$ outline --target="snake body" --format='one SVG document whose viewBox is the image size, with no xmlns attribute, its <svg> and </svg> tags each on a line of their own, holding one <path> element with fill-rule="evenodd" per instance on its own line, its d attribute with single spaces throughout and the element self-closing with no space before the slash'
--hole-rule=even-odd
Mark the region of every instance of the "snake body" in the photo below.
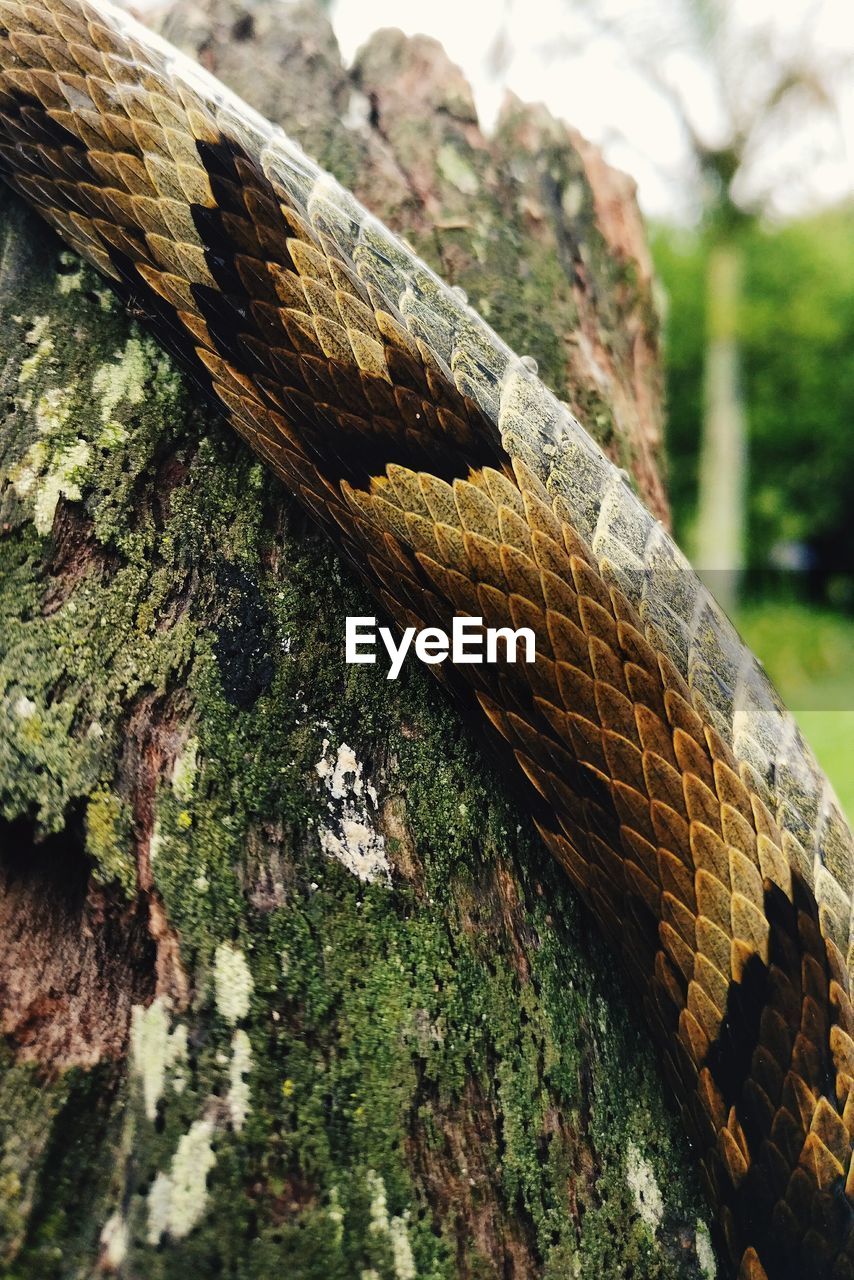
<svg viewBox="0 0 854 1280">
<path fill-rule="evenodd" d="M 0 0 L 0 173 L 68 242 L 146 312 L 160 337 L 347 554 L 397 624 L 449 628 L 454 615 L 481 617 L 488 626 L 532 627 L 537 639 L 536 663 L 433 667 L 458 696 L 482 713 L 506 757 L 522 769 L 541 836 L 593 912 L 636 986 L 700 1160 L 726 1251 L 742 1280 L 854 1280 L 854 1013 L 851 1001 L 854 840 L 829 785 L 765 675 L 665 532 L 580 424 L 460 297 L 280 132 L 195 66 L 115 9 L 86 0 Z"/>
</svg>

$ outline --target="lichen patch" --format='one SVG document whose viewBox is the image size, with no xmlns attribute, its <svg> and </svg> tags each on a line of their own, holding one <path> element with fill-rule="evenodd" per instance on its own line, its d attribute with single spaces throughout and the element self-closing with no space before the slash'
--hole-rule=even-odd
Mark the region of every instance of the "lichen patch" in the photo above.
<svg viewBox="0 0 854 1280">
<path fill-rule="evenodd" d="M 170 1017 L 165 1003 L 159 996 L 146 1008 L 138 1005 L 133 1008 L 131 1023 L 131 1059 L 133 1072 L 141 1081 L 145 1114 L 152 1123 L 157 1116 L 157 1107 L 168 1082 L 179 1095 L 184 1089 L 187 1058 L 187 1030 L 185 1024 L 179 1024 L 174 1030 L 170 1030 Z"/>
<path fill-rule="evenodd" d="M 64 430 L 71 416 L 74 401 L 75 387 L 73 383 L 67 386 L 57 386 L 46 389 L 36 402 L 34 413 L 36 426 L 41 435 L 49 438 L 57 435 Z"/>
<path fill-rule="evenodd" d="M 316 774 L 323 780 L 327 795 L 327 811 L 330 819 L 319 824 L 320 847 L 360 880 L 369 883 L 381 880 L 390 885 L 390 866 L 386 853 L 384 836 L 375 826 L 378 801 L 376 789 L 363 777 L 363 767 L 348 743 L 341 743 L 334 754 L 330 753 L 330 740 L 324 737 L 321 758 L 315 765 Z"/>
<path fill-rule="evenodd" d="M 176 758 L 173 766 L 171 780 L 172 788 L 178 799 L 185 803 L 189 802 L 193 795 L 198 768 L 198 741 L 195 737 L 191 737 Z"/>
<path fill-rule="evenodd" d="M 105 789 L 99 788 L 93 792 L 86 806 L 85 823 L 87 853 L 95 860 L 94 875 L 97 880 L 103 883 L 114 881 L 119 884 L 128 900 L 132 900 L 137 890 L 137 869 L 130 832 L 130 819 L 126 809 L 119 797 Z"/>
<path fill-rule="evenodd" d="M 142 404 L 150 393 L 151 384 L 156 383 L 167 395 L 178 387 L 177 377 L 167 358 L 150 337 L 133 335 L 126 340 L 124 347 L 116 352 L 113 360 L 99 365 L 92 375 L 92 390 L 98 402 L 98 415 L 102 425 L 97 440 L 99 447 L 108 451 L 125 442 L 128 431 L 117 415 L 120 406 L 133 409 Z"/>
<path fill-rule="evenodd" d="M 698 1219 L 696 1227 L 695 1242 L 697 1257 L 701 1272 L 705 1280 L 716 1280 L 717 1268 L 715 1256 L 710 1234 L 708 1227 L 703 1221 Z"/>
<path fill-rule="evenodd" d="M 229 1066 L 229 1089 L 227 1100 L 233 1128 L 239 1132 L 242 1128 L 250 1108 L 250 1089 L 246 1078 L 250 1073 L 252 1065 L 251 1043 L 245 1030 L 237 1029 L 234 1033 L 231 1045 L 231 1056 Z"/>
<path fill-rule="evenodd" d="M 146 345 L 138 337 L 131 337 L 126 342 L 123 351 L 116 353 L 115 361 L 102 364 L 95 370 L 92 381 L 93 391 L 100 401 L 100 414 L 102 422 L 107 423 L 113 418 L 116 408 L 123 399 L 131 406 L 140 404 L 144 399 L 146 383 L 150 373 L 149 362 Z"/>
<path fill-rule="evenodd" d="M 34 379 L 41 366 L 52 354 L 55 348 L 55 343 L 49 332 L 50 324 L 50 317 L 46 315 L 36 316 L 31 327 L 24 336 L 24 342 L 36 349 L 23 360 L 18 375 L 18 381 L 21 386 L 25 386 Z"/>
<path fill-rule="evenodd" d="M 101 1231 L 100 1242 L 102 1250 L 101 1261 L 102 1268 L 108 1271 L 115 1271 L 120 1267 L 126 1257 L 129 1240 L 127 1224 L 123 1216 L 119 1211 L 115 1211 L 109 1218 Z"/>
<path fill-rule="evenodd" d="M 214 979 L 216 1006 L 219 1013 L 229 1025 L 233 1026 L 248 1015 L 253 988 L 253 979 L 243 952 L 226 943 L 217 947 L 214 964 Z"/>
<path fill-rule="evenodd" d="M 634 1142 L 629 1141 L 627 1152 L 627 1182 L 632 1195 L 637 1213 L 653 1235 L 657 1232 L 663 1219 L 664 1207 L 662 1195 L 652 1166 Z"/>
<path fill-rule="evenodd" d="M 79 436 L 69 436 L 67 429 L 73 408 L 75 389 L 73 385 L 48 388 L 38 397 L 33 412 L 39 438 L 31 444 L 21 459 L 9 469 L 9 478 L 19 499 L 32 498 L 34 522 L 39 533 L 45 535 L 50 532 L 60 496 L 75 502 L 81 499 L 81 482 L 91 460 L 91 446 Z M 36 374 L 33 369 L 27 376 L 27 381 Z"/>
<path fill-rule="evenodd" d="M 208 1119 L 197 1120 L 180 1139 L 168 1173 L 159 1172 L 148 1194 L 148 1242 L 156 1246 L 165 1233 L 176 1239 L 184 1238 L 203 1218 L 207 1201 L 207 1176 L 217 1161 L 212 1146 L 214 1126 Z"/>
<path fill-rule="evenodd" d="M 79 481 L 88 464 L 91 454 L 90 446 L 79 437 L 71 444 L 61 449 L 55 456 L 51 466 L 36 493 L 34 508 L 34 521 L 37 531 L 44 536 L 50 532 L 56 508 L 60 497 L 73 501 L 79 501 L 82 495 Z"/>
<path fill-rule="evenodd" d="M 66 296 L 81 289 L 83 284 L 85 268 L 81 259 L 75 254 L 67 250 L 60 253 L 59 258 L 61 268 L 57 275 L 57 291 L 62 296 Z"/>
<path fill-rule="evenodd" d="M 415 1262 L 408 1234 L 407 1215 L 389 1216 L 385 1185 L 382 1177 L 370 1169 L 367 1174 L 367 1181 L 370 1194 L 370 1230 L 372 1234 L 386 1240 L 390 1249 L 395 1280 L 415 1280 L 416 1274 Z"/>
</svg>

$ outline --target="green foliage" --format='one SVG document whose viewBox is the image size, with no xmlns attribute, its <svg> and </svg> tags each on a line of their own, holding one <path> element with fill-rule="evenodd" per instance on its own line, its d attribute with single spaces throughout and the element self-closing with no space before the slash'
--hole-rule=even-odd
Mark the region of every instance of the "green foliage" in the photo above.
<svg viewBox="0 0 854 1280">
<path fill-rule="evenodd" d="M 745 606 L 737 619 L 742 635 L 765 664 L 771 677 L 794 712 L 802 730 L 831 781 L 847 814 L 854 819 L 854 772 L 851 767 L 854 736 L 854 674 L 851 667 L 851 654 L 854 649 L 854 621 L 830 612 L 798 605 L 765 601 Z"/>
<path fill-rule="evenodd" d="M 854 545 L 854 511 L 849 494 L 854 465 L 854 269 L 854 209 L 839 209 L 777 229 L 747 224 L 740 233 L 745 252 L 745 291 L 740 325 L 743 377 L 748 416 L 750 452 L 748 545 L 751 568 L 766 566 L 774 542 L 805 541 L 815 550 L 823 567 L 834 573 L 850 573 L 851 549 Z M 704 275 L 707 245 L 701 236 L 659 227 L 652 236 L 656 265 L 668 297 L 667 370 L 672 495 L 678 536 L 690 545 L 690 526 L 695 498 L 701 417 L 704 334 Z"/>
</svg>

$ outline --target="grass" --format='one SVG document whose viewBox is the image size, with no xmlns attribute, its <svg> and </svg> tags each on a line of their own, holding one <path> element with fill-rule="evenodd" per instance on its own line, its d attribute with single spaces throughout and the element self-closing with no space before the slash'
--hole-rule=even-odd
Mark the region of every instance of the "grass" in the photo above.
<svg viewBox="0 0 854 1280">
<path fill-rule="evenodd" d="M 849 818 L 854 820 L 854 619 L 799 604 L 768 602 L 743 605 L 736 619 L 741 634 L 766 667 L 777 688 L 795 714 L 804 734 L 830 779 Z"/>
</svg>

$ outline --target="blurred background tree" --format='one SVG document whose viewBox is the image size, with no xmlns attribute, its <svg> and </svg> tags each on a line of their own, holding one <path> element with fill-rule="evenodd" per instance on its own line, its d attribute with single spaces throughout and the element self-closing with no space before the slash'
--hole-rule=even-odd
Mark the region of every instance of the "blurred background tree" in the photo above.
<svg viewBox="0 0 854 1280">
<path fill-rule="evenodd" d="M 795 580 L 795 593 L 843 608 L 851 607 L 851 553 L 854 546 L 854 511 L 850 496 L 854 462 L 854 212 L 849 206 L 771 227 L 756 222 L 741 231 L 740 246 L 745 265 L 738 331 L 752 477 L 747 493 L 746 564 L 761 587 L 768 587 L 767 569 L 810 570 Z M 678 539 L 690 547 L 696 516 L 700 463 L 697 424 L 701 413 L 704 324 L 704 280 L 709 252 L 704 234 L 658 225 L 652 235 L 656 263 L 667 297 L 668 438 L 674 518 Z"/>
<path fill-rule="evenodd" d="M 778 188 L 801 182 L 804 172 L 835 139 L 820 127 L 833 116 L 840 58 L 815 50 L 810 39 L 811 11 L 805 10 L 798 28 L 784 33 L 773 18 L 747 26 L 730 0 L 683 0 L 663 6 L 623 0 L 618 4 L 592 4 L 590 13 L 612 39 L 622 42 L 634 68 L 667 101 L 687 144 L 689 164 L 685 178 L 694 185 L 696 251 L 701 273 L 693 282 L 702 300 L 702 312 L 691 317 L 703 346 L 694 352 L 695 368 L 702 371 L 701 398 L 693 403 L 697 452 L 695 520 L 687 544 L 699 567 L 712 575 L 712 584 L 721 602 L 731 610 L 737 602 L 740 577 L 747 557 L 748 410 L 742 371 L 742 348 L 745 337 L 744 309 L 756 280 L 745 279 L 765 214 L 774 213 Z M 809 146 L 791 151 L 792 132 Z"/>
<path fill-rule="evenodd" d="M 739 232 L 744 263 L 743 290 L 737 333 L 741 362 L 745 420 L 751 460 L 745 515 L 746 591 L 735 616 L 746 639 L 763 658 L 833 780 L 849 814 L 854 814 L 854 574 L 854 506 L 851 499 L 854 451 L 854 208 L 848 205 L 774 225 L 755 220 Z M 677 538 L 690 548 L 697 516 L 702 454 L 696 426 L 702 414 L 705 282 L 710 248 L 702 228 L 687 230 L 659 224 L 652 232 L 653 253 L 667 299 L 668 446 L 671 494 Z"/>
</svg>

